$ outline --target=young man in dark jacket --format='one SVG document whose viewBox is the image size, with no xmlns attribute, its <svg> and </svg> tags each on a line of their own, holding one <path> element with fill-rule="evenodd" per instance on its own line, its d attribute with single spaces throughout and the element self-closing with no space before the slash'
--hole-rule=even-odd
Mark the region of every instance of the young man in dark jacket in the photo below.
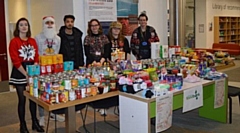
<svg viewBox="0 0 240 133">
<path fill-rule="evenodd" d="M 78 69 L 80 65 L 81 66 L 84 66 L 83 48 L 82 45 L 82 31 L 75 27 L 74 26 L 75 17 L 72 15 L 65 15 L 63 21 L 64 19 L 64 22 L 65 26 L 62 26 L 59 31 L 59 35 L 61 39 L 61 45 L 59 53 L 63 55 L 63 60 L 66 61 L 73 61 L 74 63 L 74 69 Z"/>
</svg>

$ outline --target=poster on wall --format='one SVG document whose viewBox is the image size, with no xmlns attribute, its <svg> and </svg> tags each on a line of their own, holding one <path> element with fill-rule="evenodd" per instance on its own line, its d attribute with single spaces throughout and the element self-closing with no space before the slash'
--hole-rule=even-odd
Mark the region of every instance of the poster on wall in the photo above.
<svg viewBox="0 0 240 133">
<path fill-rule="evenodd" d="M 169 93 L 169 94 L 157 97 L 156 100 L 156 132 L 161 132 L 165 130 L 166 130 L 172 126 L 172 105 L 173 97 L 173 93 Z"/>
<path fill-rule="evenodd" d="M 123 28 L 123 35 L 127 36 L 131 36 L 132 33 L 134 29 L 136 29 L 138 26 L 138 0 L 117 0 L 117 20 L 122 24 Z"/>
<path fill-rule="evenodd" d="M 117 9 L 116 2 L 118 0 L 85 0 L 85 20 L 89 21 L 89 20 L 93 19 L 97 19 L 102 22 L 116 21 L 117 19 L 117 12 L 116 7 Z"/>
<path fill-rule="evenodd" d="M 215 93 L 214 104 L 214 108 L 218 108 L 223 106 L 224 104 L 225 90 L 225 79 L 218 79 L 220 80 L 216 80 L 215 83 Z"/>
</svg>

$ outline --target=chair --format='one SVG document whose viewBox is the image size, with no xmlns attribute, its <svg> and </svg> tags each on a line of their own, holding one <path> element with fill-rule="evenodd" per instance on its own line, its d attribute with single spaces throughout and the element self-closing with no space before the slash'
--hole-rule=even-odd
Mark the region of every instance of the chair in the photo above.
<svg viewBox="0 0 240 133">
<path fill-rule="evenodd" d="M 96 132 L 96 109 L 107 109 L 111 107 L 114 107 L 119 106 L 119 100 L 118 96 L 114 96 L 116 97 L 112 97 L 105 99 L 99 100 L 92 102 L 88 103 L 88 105 L 94 109 L 94 132 Z M 104 114 L 103 118 L 104 116 L 104 122 L 118 129 L 120 128 L 106 121 L 106 117 Z M 117 108 L 113 109 L 116 110 L 116 109 Z M 115 111 L 114 112 L 115 114 Z"/>
<path fill-rule="evenodd" d="M 89 132 L 86 127 L 85 123 L 87 112 L 87 108 L 89 107 L 84 104 L 80 104 L 82 105 L 76 105 L 75 108 L 76 113 L 78 111 L 80 111 L 80 114 L 83 121 L 83 127 L 86 132 L 89 133 Z M 61 108 L 63 109 L 52 110 L 54 111 L 49 112 L 47 126 L 46 133 L 48 133 L 49 122 L 50 118 L 50 114 L 53 113 L 55 116 L 55 133 L 57 133 L 57 124 L 56 115 L 59 114 L 65 114 L 65 108 Z M 83 117 L 82 109 L 84 109 L 86 107 L 84 116 Z M 80 131 L 75 131 L 78 132 Z"/>
<path fill-rule="evenodd" d="M 239 105 L 240 103 L 240 88 L 239 87 L 229 86 L 228 87 L 228 92 L 229 106 L 229 122 L 231 125 L 232 121 L 232 97 L 238 96 L 239 100 Z"/>
</svg>

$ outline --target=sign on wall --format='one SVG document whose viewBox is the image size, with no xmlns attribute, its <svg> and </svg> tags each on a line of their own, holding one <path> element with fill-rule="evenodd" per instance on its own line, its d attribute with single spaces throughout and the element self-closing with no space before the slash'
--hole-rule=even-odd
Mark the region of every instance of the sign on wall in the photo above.
<svg viewBox="0 0 240 133">
<path fill-rule="evenodd" d="M 111 21 L 116 21 L 117 19 L 116 0 L 85 0 L 85 20 L 89 21 L 89 20 L 93 19 L 97 19 L 102 22 Z"/>
</svg>

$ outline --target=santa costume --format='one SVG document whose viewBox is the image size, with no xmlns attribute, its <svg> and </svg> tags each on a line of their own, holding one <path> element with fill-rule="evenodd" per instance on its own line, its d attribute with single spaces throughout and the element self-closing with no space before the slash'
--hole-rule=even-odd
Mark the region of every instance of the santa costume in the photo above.
<svg viewBox="0 0 240 133">
<path fill-rule="evenodd" d="M 39 51 L 39 55 L 49 55 L 58 54 L 60 49 L 60 38 L 56 33 L 55 21 L 53 17 L 54 16 L 47 16 L 43 18 L 43 28 L 42 32 L 35 37 L 35 39 L 37 43 Z"/>
</svg>

